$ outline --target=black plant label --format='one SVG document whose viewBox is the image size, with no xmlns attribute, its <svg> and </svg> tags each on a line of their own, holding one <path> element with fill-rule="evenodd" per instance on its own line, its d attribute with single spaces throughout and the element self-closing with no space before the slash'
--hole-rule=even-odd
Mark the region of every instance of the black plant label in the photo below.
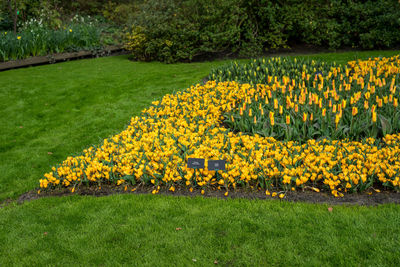
<svg viewBox="0 0 400 267">
<path fill-rule="evenodd" d="M 225 170 L 226 161 L 224 160 L 209 160 L 208 163 L 208 170 Z"/>
<path fill-rule="evenodd" d="M 205 159 L 197 158 L 188 158 L 187 168 L 188 166 L 188 168 L 197 169 L 203 169 L 205 165 Z"/>
</svg>

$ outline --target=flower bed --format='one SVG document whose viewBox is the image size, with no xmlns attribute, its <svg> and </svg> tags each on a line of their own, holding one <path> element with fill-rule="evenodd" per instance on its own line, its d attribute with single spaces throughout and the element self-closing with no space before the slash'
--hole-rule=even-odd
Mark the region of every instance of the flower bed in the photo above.
<svg viewBox="0 0 400 267">
<path fill-rule="evenodd" d="M 32 19 L 21 24 L 17 32 L 7 31 L 0 31 L 0 62 L 6 62 L 14 60 L 21 60 L 33 57 L 44 56 L 61 53 L 82 51 L 84 50 L 97 51 L 102 49 L 106 46 L 113 44 L 119 44 L 112 33 L 114 29 L 113 26 L 101 22 L 95 18 L 87 17 L 83 17 L 76 15 L 76 16 L 56 27 L 48 25 L 41 19 Z"/>
<path fill-rule="evenodd" d="M 400 167 L 400 136 L 396 122 L 392 118 L 398 114 L 397 102 L 399 91 L 400 60 L 398 56 L 388 59 L 376 59 L 349 63 L 346 70 L 332 67 L 322 76 L 318 73 L 314 75 L 301 73 L 299 77 L 310 84 L 294 82 L 284 75 L 276 76 L 274 71 L 263 85 L 240 84 L 236 82 L 209 82 L 203 86 L 197 85 L 172 95 L 167 95 L 160 101 L 156 101 L 138 117 L 132 118 L 129 126 L 121 133 L 105 140 L 101 146 L 86 148 L 80 156 L 69 157 L 40 180 L 40 188 L 68 187 L 73 192 L 77 186 L 111 184 L 118 186 L 129 183 L 133 185 L 143 184 L 155 187 L 152 193 L 158 193 L 162 185 L 174 191 L 176 186 L 186 186 L 190 191 L 194 188 L 225 190 L 228 195 L 229 188 L 248 187 L 265 190 L 266 194 L 308 188 L 318 192 L 322 190 L 331 192 L 335 196 L 342 196 L 347 192 L 360 192 L 377 186 L 400 191 L 399 171 Z M 363 124 L 356 127 L 362 133 L 356 141 L 357 134 L 342 135 L 354 139 L 330 140 L 320 133 L 320 140 L 309 139 L 307 134 L 296 139 L 296 129 L 316 120 L 330 117 L 332 121 L 326 121 L 328 134 L 335 133 L 340 126 L 353 127 L 351 123 L 360 117 Z M 266 137 L 256 133 L 250 135 L 224 127 L 232 116 L 237 116 L 238 121 L 249 115 L 249 109 L 256 101 L 258 106 L 262 123 L 266 122 Z M 293 131 L 294 141 L 283 135 L 276 135 L 280 140 L 267 136 L 278 123 Z M 208 171 L 207 161 L 211 159 L 224 159 L 227 163 L 225 171 Z M 205 168 L 195 171 L 186 167 L 188 158 L 205 158 Z M 364 98 L 370 101 L 367 108 L 358 108 L 359 112 L 354 112 L 354 106 L 364 105 Z M 288 111 L 301 115 L 291 117 L 290 123 L 285 122 Z M 308 112 L 305 120 L 304 113 L 310 108 L 315 109 L 312 121 Z M 336 79 L 346 82 L 346 87 L 331 83 Z M 317 130 L 317 126 L 309 124 L 307 129 Z M 258 125 L 257 119 L 245 123 Z M 280 106 L 285 107 L 285 112 L 279 112 Z M 314 92 L 308 88 L 315 83 Z M 387 119 L 378 121 L 381 115 Z M 337 112 L 332 112 L 335 104 Z M 279 101 L 276 108 L 275 100 Z M 387 123 L 393 123 L 390 128 Z M 380 133 L 385 137 L 379 138 Z"/>
</svg>

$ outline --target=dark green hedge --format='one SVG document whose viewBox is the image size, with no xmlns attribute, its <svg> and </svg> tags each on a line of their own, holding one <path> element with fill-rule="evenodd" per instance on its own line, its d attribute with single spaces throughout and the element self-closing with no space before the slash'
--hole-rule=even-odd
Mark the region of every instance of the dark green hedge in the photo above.
<svg viewBox="0 0 400 267">
<path fill-rule="evenodd" d="M 359 48 L 364 49 L 391 48 L 397 46 L 400 41 L 400 4 L 398 0 L 360 1 L 340 0 L 327 1 L 322 0 L 181 0 L 145 0 L 139 7 L 139 11 L 133 15 L 132 23 L 136 28 L 133 34 L 138 34 L 138 25 L 141 34 L 145 36 L 145 41 L 135 46 L 134 55 L 139 59 L 169 62 L 192 60 L 197 58 L 221 53 L 226 54 L 233 53 L 244 56 L 256 56 L 269 49 L 288 47 L 297 44 L 306 44 L 334 49 L 341 48 Z"/>
</svg>

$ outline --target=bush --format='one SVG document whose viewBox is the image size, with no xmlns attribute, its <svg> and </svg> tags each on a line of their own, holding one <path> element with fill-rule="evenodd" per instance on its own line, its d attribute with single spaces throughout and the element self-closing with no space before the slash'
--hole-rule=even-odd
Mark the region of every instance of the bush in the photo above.
<svg viewBox="0 0 400 267">
<path fill-rule="evenodd" d="M 12 29 L 12 21 L 8 18 L 9 17 L 5 14 L 0 13 L 0 31 L 5 31 L 11 29 Z"/>
<path fill-rule="evenodd" d="M 137 12 L 137 4 L 125 3 L 120 4 L 110 1 L 103 7 L 102 11 L 102 15 L 106 18 L 120 25 L 126 25 L 132 15 L 133 14 Z"/>
<path fill-rule="evenodd" d="M 336 0 L 317 5 L 308 5 L 298 4 L 291 7 L 298 10 L 303 6 L 306 10 L 302 19 L 296 20 L 296 29 L 303 34 L 299 37 L 293 36 L 293 39 L 299 39 L 305 43 L 333 48 L 347 47 L 368 49 L 381 48 L 388 48 L 395 47 L 400 40 L 399 30 L 400 28 L 400 5 L 398 1 L 390 0 L 379 1 L 379 5 L 374 1 L 350 1 Z"/>
<path fill-rule="evenodd" d="M 156 1 L 150 0 L 141 5 L 139 11 L 133 18 L 133 24 L 143 29 L 140 33 L 134 32 L 129 36 L 127 47 L 131 46 L 130 40 L 137 40 L 134 34 L 144 34 L 146 37 L 143 46 L 143 50 L 133 50 L 135 58 L 144 58 L 147 60 L 160 60 L 166 62 L 173 62 L 181 60 L 191 60 L 202 55 L 219 53 L 229 51 L 234 52 L 238 50 L 241 39 L 240 25 L 246 19 L 241 17 L 242 12 L 238 0 L 230 1 L 194 0 L 182 1 L 166 0 Z"/>
<path fill-rule="evenodd" d="M 288 0 L 284 1 L 272 0 L 223 0 L 219 1 L 205 0 L 147 0 L 138 6 L 137 11 L 132 11 L 131 22 L 135 27 L 141 27 L 140 33 L 132 32 L 128 34 L 127 47 L 131 47 L 130 40 L 138 41 L 134 34 L 140 34 L 145 36 L 139 50 L 132 50 L 134 58 L 145 60 L 159 60 L 165 62 L 186 61 L 217 54 L 236 54 L 242 56 L 253 56 L 261 54 L 267 50 L 272 49 L 286 48 L 298 44 L 304 44 L 327 47 L 332 49 L 353 47 L 365 49 L 388 48 L 396 47 L 400 40 L 400 3 L 396 0 L 387 0 L 379 1 L 379 5 L 374 1 L 357 0 L 353 1 L 341 0 L 328 1 L 324 0 Z"/>
</svg>

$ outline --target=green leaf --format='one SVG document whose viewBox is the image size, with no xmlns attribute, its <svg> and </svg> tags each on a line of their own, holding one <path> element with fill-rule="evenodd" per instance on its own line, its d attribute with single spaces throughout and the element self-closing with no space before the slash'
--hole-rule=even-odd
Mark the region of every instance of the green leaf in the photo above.
<svg viewBox="0 0 400 267">
<path fill-rule="evenodd" d="M 378 115 L 380 120 L 383 133 L 383 135 L 384 135 L 388 134 L 392 132 L 392 126 L 389 121 L 389 120 L 384 117 L 384 116 L 380 114 Z"/>
</svg>

